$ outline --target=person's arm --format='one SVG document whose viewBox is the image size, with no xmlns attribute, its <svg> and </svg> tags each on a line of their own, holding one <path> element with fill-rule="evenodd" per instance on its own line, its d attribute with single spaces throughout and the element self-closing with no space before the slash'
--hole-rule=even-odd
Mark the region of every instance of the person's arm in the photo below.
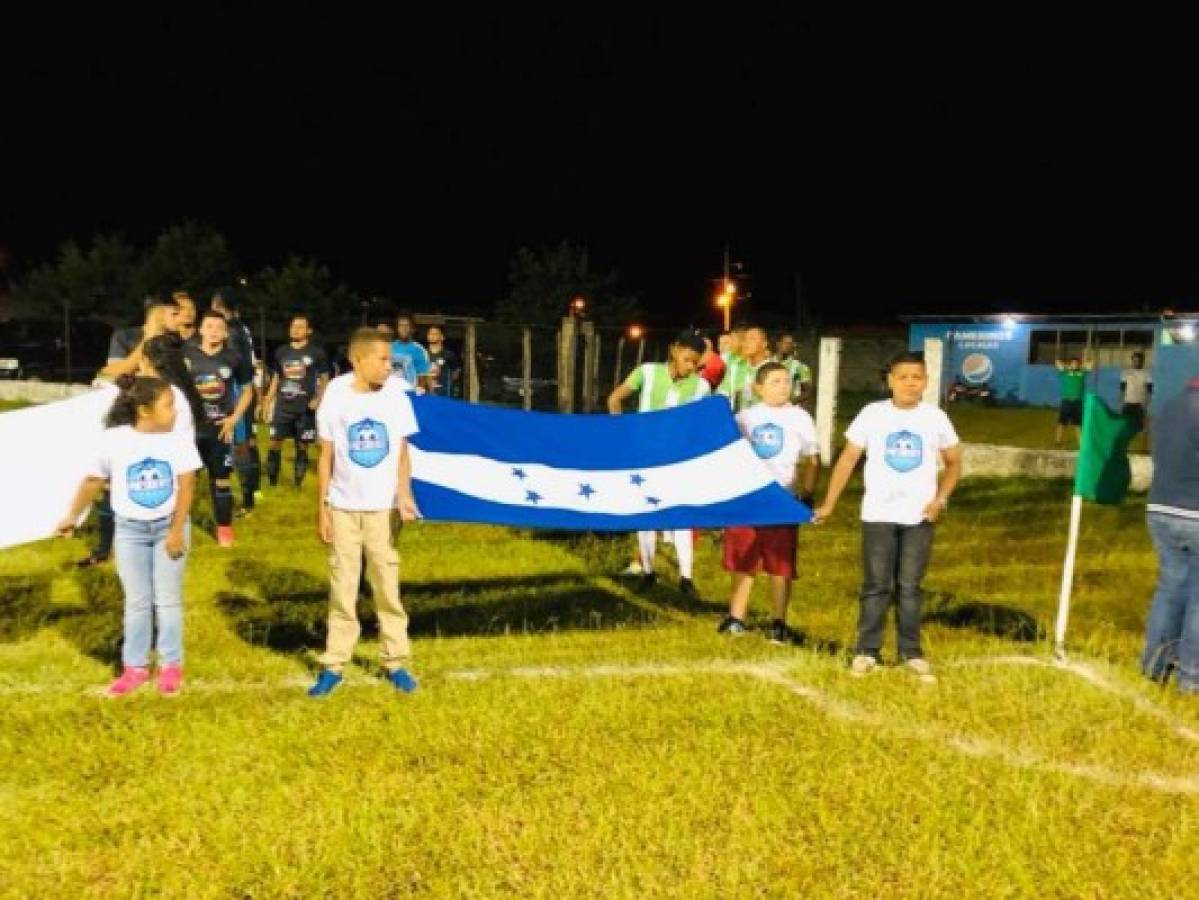
<svg viewBox="0 0 1199 900">
<path fill-rule="evenodd" d="M 222 421 L 219 433 L 219 437 L 222 442 L 228 443 L 232 441 L 235 429 L 248 410 L 253 400 L 254 394 L 254 389 L 252 381 L 240 385 L 238 401 L 232 413 Z"/>
<path fill-rule="evenodd" d="M 823 502 L 813 513 L 813 523 L 819 523 L 830 518 L 835 509 L 836 505 L 864 451 L 862 447 L 851 442 L 846 444 L 833 468 Z"/>
<path fill-rule="evenodd" d="M 164 544 L 164 549 L 170 558 L 178 560 L 186 550 L 186 536 L 185 527 L 189 517 L 193 501 L 196 477 L 194 470 L 180 473 L 177 480 L 178 490 L 176 505 Z"/>
<path fill-rule="evenodd" d="M 613 415 L 621 415 L 624 401 L 636 393 L 626 384 L 622 384 L 612 391 L 607 400 L 607 405 L 609 413 Z"/>
<path fill-rule="evenodd" d="M 309 405 L 310 410 L 314 411 L 319 407 L 330 379 L 327 373 L 318 374 L 316 395 Z"/>
<path fill-rule="evenodd" d="M 799 489 L 798 498 L 807 505 L 812 507 L 820 469 L 820 458 L 818 454 L 813 454 L 801 458 L 798 465 L 797 482 Z"/>
<path fill-rule="evenodd" d="M 318 504 L 317 525 L 318 535 L 321 541 L 327 544 L 332 544 L 332 527 L 330 510 L 327 504 L 327 499 L 333 468 L 334 446 L 332 441 L 320 439 L 320 455 L 317 468 L 318 480 Z"/>
<path fill-rule="evenodd" d="M 276 372 L 271 372 L 269 382 L 263 402 L 260 407 L 261 416 L 263 422 L 269 423 L 272 417 L 273 407 L 279 387 L 279 376 Z"/>
<path fill-rule="evenodd" d="M 405 437 L 401 442 L 398 465 L 398 475 L 396 501 L 396 506 L 403 521 L 413 521 L 419 517 L 419 512 L 417 508 L 412 490 L 411 475 L 411 461 L 408 446 L 408 441 Z"/>
<path fill-rule="evenodd" d="M 962 461 L 961 444 L 942 450 L 941 455 L 945 465 L 939 481 L 938 490 L 934 499 L 923 510 L 924 519 L 934 523 L 946 507 L 949 499 L 960 480 L 962 469 Z"/>
<path fill-rule="evenodd" d="M 93 502 L 108 480 L 98 476 L 90 475 L 84 478 L 80 484 L 67 514 L 55 529 L 55 534 L 64 537 L 72 534 L 81 515 Z"/>
</svg>

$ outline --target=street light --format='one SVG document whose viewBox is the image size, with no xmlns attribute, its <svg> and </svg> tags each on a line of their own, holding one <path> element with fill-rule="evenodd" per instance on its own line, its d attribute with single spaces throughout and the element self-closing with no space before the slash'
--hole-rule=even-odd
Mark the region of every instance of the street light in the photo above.
<svg viewBox="0 0 1199 900">
<path fill-rule="evenodd" d="M 580 296 L 574 298 L 571 303 L 570 307 L 572 314 L 582 318 L 586 310 L 587 300 Z"/>
<path fill-rule="evenodd" d="M 628 335 L 630 340 L 636 341 L 641 339 L 644 334 L 644 329 L 639 325 L 631 325 L 628 329 Z"/>
<path fill-rule="evenodd" d="M 716 299 L 716 305 L 723 310 L 723 315 L 724 331 L 727 332 L 731 329 L 731 311 L 736 295 L 736 286 L 730 281 L 726 281 L 723 292 L 718 295 Z"/>
</svg>

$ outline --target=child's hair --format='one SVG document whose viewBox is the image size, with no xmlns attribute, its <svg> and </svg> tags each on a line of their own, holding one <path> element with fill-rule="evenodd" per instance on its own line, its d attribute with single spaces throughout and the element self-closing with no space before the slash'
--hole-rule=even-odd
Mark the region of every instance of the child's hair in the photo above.
<svg viewBox="0 0 1199 900">
<path fill-rule="evenodd" d="M 701 336 L 693 331 L 683 331 L 678 334 L 672 343 L 685 349 L 691 350 L 701 355 L 706 348 Z"/>
<path fill-rule="evenodd" d="M 146 360 L 157 373 L 158 377 L 177 388 L 184 394 L 196 423 L 204 420 L 203 404 L 187 366 L 183 352 L 183 339 L 175 333 L 164 333 L 145 342 L 143 346 L 143 354 Z"/>
<path fill-rule="evenodd" d="M 294 312 L 288 319 L 289 326 L 299 320 L 303 320 L 308 327 L 312 327 L 312 321 L 310 316 L 305 312 Z"/>
<path fill-rule="evenodd" d="M 768 361 L 759 366 L 755 374 L 754 383 L 759 386 L 764 384 L 768 376 L 773 372 L 778 371 L 787 372 L 787 368 L 783 364 L 773 361 Z"/>
<path fill-rule="evenodd" d="M 379 343 L 388 344 L 387 338 L 376 328 L 364 327 L 355 330 L 351 335 L 348 350 L 348 355 L 351 360 L 368 345 Z"/>
<path fill-rule="evenodd" d="M 199 322 L 202 324 L 204 320 L 211 318 L 215 318 L 227 323 L 228 317 L 220 311 L 210 307 L 202 312 L 199 318 Z"/>
<path fill-rule="evenodd" d="M 925 366 L 925 361 L 923 352 L 919 351 L 907 350 L 896 354 L 891 358 L 887 365 L 886 371 L 888 374 L 894 371 L 899 365 L 908 364 L 913 364 Z"/>
<path fill-rule="evenodd" d="M 124 375 L 116 380 L 120 392 L 106 416 L 104 424 L 107 429 L 136 423 L 139 408 L 152 405 L 164 391 L 169 390 L 169 384 L 160 378 L 145 376 Z"/>
</svg>

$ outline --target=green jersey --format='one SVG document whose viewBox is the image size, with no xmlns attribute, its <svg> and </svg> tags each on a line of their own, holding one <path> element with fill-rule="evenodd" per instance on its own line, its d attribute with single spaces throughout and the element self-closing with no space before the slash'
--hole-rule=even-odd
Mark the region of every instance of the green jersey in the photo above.
<svg viewBox="0 0 1199 900">
<path fill-rule="evenodd" d="M 758 369 L 771 359 L 767 358 L 754 365 L 740 356 L 731 356 L 726 361 L 726 373 L 717 392 L 727 397 L 735 413 L 755 406 L 760 401 L 754 390 L 754 382 Z"/>
<path fill-rule="evenodd" d="M 710 393 L 709 384 L 695 372 L 682 379 L 672 379 L 666 363 L 645 363 L 633 371 L 624 382 L 624 386 L 639 395 L 639 408 L 641 412 L 667 409 L 705 397 Z"/>
<path fill-rule="evenodd" d="M 792 382 L 792 399 L 797 401 L 801 394 L 801 385 L 811 383 L 812 377 L 810 366 L 793 357 L 774 360 L 786 367 Z"/>
<path fill-rule="evenodd" d="M 1073 370 L 1069 369 L 1061 369 L 1059 373 L 1061 399 L 1071 401 L 1082 399 L 1085 391 L 1085 383 L 1088 373 L 1082 369 Z"/>
</svg>

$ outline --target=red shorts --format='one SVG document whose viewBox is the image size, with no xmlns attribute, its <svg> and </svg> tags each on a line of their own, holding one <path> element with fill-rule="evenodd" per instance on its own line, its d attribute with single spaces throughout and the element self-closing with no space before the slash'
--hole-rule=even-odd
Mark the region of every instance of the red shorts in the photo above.
<svg viewBox="0 0 1199 900">
<path fill-rule="evenodd" d="M 723 566 L 727 571 L 745 574 L 756 574 L 760 569 L 770 575 L 794 579 L 796 572 L 797 540 L 797 527 L 793 525 L 773 526 L 738 526 L 725 529 L 723 541 Z"/>
</svg>

